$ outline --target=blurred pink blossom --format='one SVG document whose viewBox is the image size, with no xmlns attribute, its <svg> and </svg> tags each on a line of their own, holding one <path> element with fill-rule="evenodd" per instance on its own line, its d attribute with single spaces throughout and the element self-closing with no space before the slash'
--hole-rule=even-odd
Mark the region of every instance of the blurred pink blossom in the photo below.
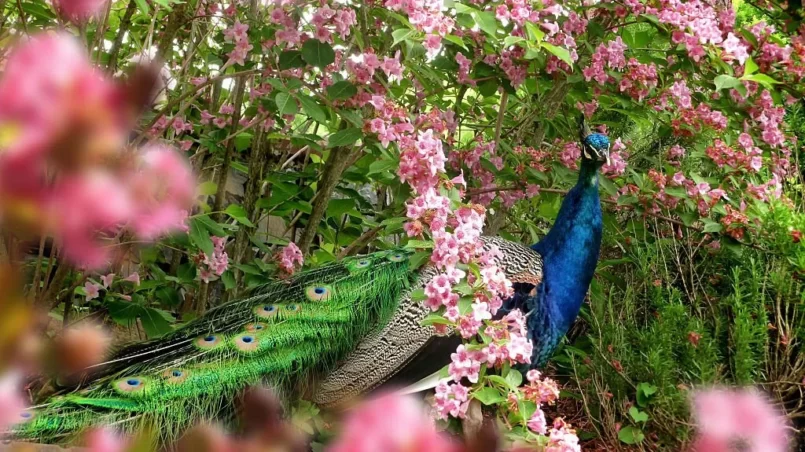
<svg viewBox="0 0 805 452">
<path fill-rule="evenodd" d="M 788 450 L 790 438 L 789 427 L 786 417 L 779 412 L 763 394 L 753 388 L 745 389 L 720 389 L 716 388 L 697 393 L 693 400 L 693 415 L 697 423 L 699 436 L 692 450 L 698 452 L 727 452 L 735 450 L 732 446 L 738 441 L 742 441 L 747 448 L 741 449 L 751 452 L 784 452 Z"/>
<path fill-rule="evenodd" d="M 12 370 L 4 373 L 0 378 L 0 431 L 5 431 L 8 427 L 24 420 L 24 415 L 25 403 L 21 389 L 22 383 L 22 376 L 19 372 Z"/>
<path fill-rule="evenodd" d="M 87 452 L 123 452 L 128 450 L 128 441 L 123 437 L 112 431 L 108 428 L 99 428 L 91 430 L 86 436 L 85 440 L 87 448 Z"/>
<path fill-rule="evenodd" d="M 53 0 L 53 4 L 54 8 L 62 18 L 77 24 L 81 24 L 92 18 L 101 15 L 110 0 Z"/>
<path fill-rule="evenodd" d="M 138 237 L 147 240 L 152 240 L 166 233 L 187 230 L 186 220 L 195 195 L 196 182 L 188 162 L 176 150 L 160 145 L 152 145 L 142 151 L 140 170 L 132 177 L 133 205 L 134 211 L 132 221 L 132 227 Z"/>
<path fill-rule="evenodd" d="M 342 435 L 328 448 L 328 452 L 406 452 L 410 451 L 425 452 L 449 452 L 458 451 L 457 446 L 437 432 L 432 422 L 425 413 L 424 408 L 415 398 L 408 396 L 386 395 L 366 402 L 355 410 L 347 419 Z"/>
</svg>

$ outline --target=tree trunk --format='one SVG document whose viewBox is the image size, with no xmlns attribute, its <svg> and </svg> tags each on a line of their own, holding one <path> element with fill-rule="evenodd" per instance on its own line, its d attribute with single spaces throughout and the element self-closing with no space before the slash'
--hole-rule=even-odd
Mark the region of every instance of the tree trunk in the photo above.
<svg viewBox="0 0 805 452">
<path fill-rule="evenodd" d="M 315 200 L 307 224 L 301 234 L 298 245 L 303 255 L 307 255 L 314 240 L 317 232 L 318 227 L 323 218 L 330 199 L 338 183 L 343 172 L 352 158 L 353 154 L 361 150 L 355 151 L 351 149 L 339 148 L 334 148 L 330 153 L 325 165 L 321 178 L 319 182 Z"/>
</svg>

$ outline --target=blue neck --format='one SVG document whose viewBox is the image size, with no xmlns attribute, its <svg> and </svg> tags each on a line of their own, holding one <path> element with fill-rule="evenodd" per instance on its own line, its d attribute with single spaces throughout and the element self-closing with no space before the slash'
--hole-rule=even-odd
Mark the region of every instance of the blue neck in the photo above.
<svg viewBox="0 0 805 452">
<path fill-rule="evenodd" d="M 537 296 L 528 302 L 528 310 L 533 312 L 528 321 L 530 335 L 535 347 L 531 366 L 543 366 L 576 318 L 584 300 L 595 270 L 599 256 L 602 233 L 602 215 L 598 187 L 597 164 L 583 160 L 577 184 L 567 193 L 554 225 L 542 241 L 531 247 L 543 256 L 544 264 L 543 282 L 537 289 Z"/>
</svg>

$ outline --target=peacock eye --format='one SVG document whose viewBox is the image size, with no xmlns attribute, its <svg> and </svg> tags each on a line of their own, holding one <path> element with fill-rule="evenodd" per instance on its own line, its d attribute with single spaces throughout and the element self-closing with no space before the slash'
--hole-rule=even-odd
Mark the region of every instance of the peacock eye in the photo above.
<svg viewBox="0 0 805 452">
<path fill-rule="evenodd" d="M 329 286 L 323 285 L 312 285 L 307 288 L 305 292 L 307 297 L 311 301 L 325 301 L 329 299 L 333 290 Z"/>
<path fill-rule="evenodd" d="M 254 313 L 258 318 L 267 319 L 273 318 L 277 314 L 278 310 L 276 305 L 272 304 L 267 304 L 265 305 L 260 305 L 254 308 Z"/>
<path fill-rule="evenodd" d="M 259 350 L 259 342 L 258 338 L 252 335 L 248 334 L 243 334 L 235 337 L 233 342 L 235 349 L 241 352 L 245 353 L 249 353 L 254 352 Z"/>
<path fill-rule="evenodd" d="M 188 377 L 188 373 L 186 371 L 179 369 L 168 369 L 162 373 L 162 376 L 165 377 L 165 381 L 169 383 L 180 383 L 184 381 Z"/>
<path fill-rule="evenodd" d="M 145 389 L 147 385 L 145 380 L 140 377 L 128 377 L 117 381 L 113 384 L 113 388 L 118 392 L 122 394 L 144 394 Z"/>
<path fill-rule="evenodd" d="M 210 350 L 216 348 L 221 345 L 222 341 L 218 335 L 210 334 L 211 335 L 201 336 L 194 340 L 194 345 L 198 348 L 206 350 Z"/>
<path fill-rule="evenodd" d="M 406 260 L 407 256 L 403 253 L 399 252 L 395 252 L 388 256 L 388 260 L 392 262 L 401 262 L 405 260 Z"/>
</svg>

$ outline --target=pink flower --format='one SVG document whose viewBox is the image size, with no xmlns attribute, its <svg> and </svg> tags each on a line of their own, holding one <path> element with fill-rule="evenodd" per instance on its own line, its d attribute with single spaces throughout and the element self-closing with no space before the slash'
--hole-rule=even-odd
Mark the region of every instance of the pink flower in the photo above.
<svg viewBox="0 0 805 452">
<path fill-rule="evenodd" d="M 125 278 L 124 281 L 126 281 L 131 282 L 135 284 L 135 286 L 139 286 L 140 284 L 140 277 L 139 273 L 135 272 Z"/>
<path fill-rule="evenodd" d="M 527 422 L 527 427 L 532 431 L 544 435 L 547 431 L 547 424 L 544 413 L 541 408 L 537 407 L 537 408 L 531 417 Z"/>
<path fill-rule="evenodd" d="M 141 158 L 142 165 L 140 171 L 132 177 L 132 187 L 135 212 L 133 216 L 132 227 L 139 238 L 152 240 L 164 234 L 179 230 L 183 231 L 187 230 L 186 221 L 188 211 L 192 206 L 195 195 L 196 182 L 188 161 L 173 149 L 159 145 L 151 145 L 143 151 Z"/>
<path fill-rule="evenodd" d="M 195 258 L 198 265 L 198 273 L 199 279 L 207 283 L 213 280 L 224 273 L 228 268 L 228 255 L 225 250 L 226 238 L 222 237 L 211 237 L 214 247 L 212 256 L 202 252 Z"/>
<path fill-rule="evenodd" d="M 24 412 L 25 404 L 22 388 L 22 374 L 15 370 L 11 370 L 4 373 L 0 378 L 0 429 L 6 431 L 8 427 L 21 422 L 25 420 L 26 412 Z"/>
<path fill-rule="evenodd" d="M 761 452 L 783 452 L 788 450 L 790 438 L 788 420 L 759 392 L 751 388 L 742 390 L 730 389 L 713 389 L 696 393 L 693 402 L 693 413 L 698 426 L 699 436 L 693 449 L 700 452 L 710 451 L 715 452 L 732 450 L 730 445 L 737 440 L 743 440 L 748 446 L 747 450 Z"/>
<path fill-rule="evenodd" d="M 90 19 L 99 16 L 104 10 L 109 0 L 54 0 L 53 5 L 60 16 L 65 19 L 77 24 L 82 24 L 86 22 Z"/>
<path fill-rule="evenodd" d="M 348 416 L 343 432 L 333 445 L 328 448 L 328 452 L 405 452 L 409 451 L 446 452 L 457 451 L 456 446 L 436 431 L 431 420 L 425 414 L 423 408 L 415 398 L 406 396 L 387 395 L 367 401 Z"/>
<path fill-rule="evenodd" d="M 114 280 L 115 274 L 111 273 L 104 276 L 100 276 L 100 278 L 102 282 L 103 287 L 107 289 L 111 286 Z"/>
<path fill-rule="evenodd" d="M 87 281 L 84 286 L 84 290 L 86 294 L 86 300 L 89 301 L 93 299 L 98 298 L 99 294 L 100 286 L 94 283 Z"/>
<path fill-rule="evenodd" d="M 86 443 L 88 452 L 123 452 L 127 450 L 127 441 L 122 437 L 107 428 L 99 428 L 90 431 L 86 436 Z"/>
<path fill-rule="evenodd" d="M 302 267 L 304 263 L 304 258 L 302 252 L 295 243 L 291 242 L 286 246 L 282 250 L 278 255 L 279 259 L 279 266 L 286 274 L 291 275 L 295 273 L 295 271 Z"/>
</svg>

